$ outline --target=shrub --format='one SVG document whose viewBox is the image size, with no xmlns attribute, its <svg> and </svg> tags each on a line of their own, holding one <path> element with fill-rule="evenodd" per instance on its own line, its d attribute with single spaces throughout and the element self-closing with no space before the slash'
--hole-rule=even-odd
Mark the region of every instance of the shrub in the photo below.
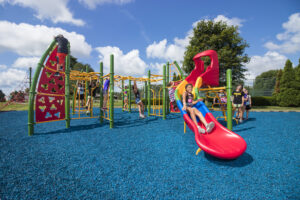
<svg viewBox="0 0 300 200">
<path fill-rule="evenodd" d="M 264 96 L 258 96 L 256 97 L 251 97 L 252 101 L 252 105 L 255 106 L 277 106 L 276 99 L 274 97 Z"/>
</svg>

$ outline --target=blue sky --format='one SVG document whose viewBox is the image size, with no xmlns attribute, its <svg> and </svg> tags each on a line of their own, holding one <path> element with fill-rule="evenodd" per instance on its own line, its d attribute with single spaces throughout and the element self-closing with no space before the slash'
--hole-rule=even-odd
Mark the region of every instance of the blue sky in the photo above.
<svg viewBox="0 0 300 200">
<path fill-rule="evenodd" d="M 51 41 L 54 34 L 63 33 L 71 42 L 72 52 L 80 61 L 91 64 L 98 71 L 98 60 L 103 60 L 107 68 L 109 55 L 114 52 L 116 59 L 116 73 L 137 76 L 143 76 L 149 68 L 157 73 L 161 72 L 163 62 L 175 60 L 181 61 L 185 46 L 188 44 L 188 38 L 194 23 L 200 20 L 212 20 L 217 21 L 222 20 L 231 25 L 239 25 L 241 36 L 251 45 L 245 52 L 251 57 L 251 61 L 246 66 L 249 71 L 248 78 L 252 79 L 263 71 L 282 68 L 286 59 L 291 59 L 296 66 L 300 57 L 300 1 L 294 0 L 252 1 L 228 1 L 170 0 L 159 1 L 155 0 L 42 0 L 0 0 L 0 88 L 7 92 L 16 87 L 18 82 L 22 81 L 29 65 L 35 67 L 38 59 Z"/>
</svg>

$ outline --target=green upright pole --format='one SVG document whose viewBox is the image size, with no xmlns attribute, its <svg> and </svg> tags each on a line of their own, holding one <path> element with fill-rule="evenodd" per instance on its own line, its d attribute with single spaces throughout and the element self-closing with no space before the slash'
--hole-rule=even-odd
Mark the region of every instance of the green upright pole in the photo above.
<svg viewBox="0 0 300 200">
<path fill-rule="evenodd" d="M 174 63 L 176 67 L 180 73 L 180 74 L 182 78 L 183 81 L 185 78 L 186 78 L 182 70 L 179 66 L 177 62 L 175 60 Z"/>
<path fill-rule="evenodd" d="M 103 114 L 103 109 L 102 111 L 103 105 L 103 62 L 100 62 L 100 101 L 99 105 L 100 109 L 100 123 L 103 123 L 103 116 L 102 118 Z"/>
<path fill-rule="evenodd" d="M 151 110 L 151 83 L 150 78 L 151 80 L 151 73 L 149 69 L 148 71 L 148 79 L 147 90 L 148 96 L 147 94 L 148 100 L 148 116 L 150 116 Z"/>
<path fill-rule="evenodd" d="M 148 100 L 147 97 L 148 96 L 147 93 L 148 93 L 147 88 L 147 81 L 145 81 L 144 85 L 145 83 L 144 90 L 144 94 L 145 104 L 144 108 L 145 106 L 145 111 L 147 111 Z"/>
<path fill-rule="evenodd" d="M 77 90 L 76 92 L 77 88 L 75 84 L 73 91 L 72 105 L 72 112 L 73 116 L 75 113 L 75 109 L 76 105 L 75 104 L 75 99 L 76 101 L 75 97 Z"/>
<path fill-rule="evenodd" d="M 125 92 L 124 85 L 124 80 L 122 80 L 122 92 L 121 90 L 122 94 L 122 113 L 124 110 L 124 90 Z"/>
<path fill-rule="evenodd" d="M 29 67 L 29 88 L 31 88 L 32 80 L 32 67 Z"/>
<path fill-rule="evenodd" d="M 169 78 L 170 79 L 169 73 L 170 69 L 169 62 L 167 62 L 166 75 L 166 82 L 168 83 L 170 82 Z M 166 114 L 169 114 L 170 110 L 169 103 L 169 97 L 170 96 L 166 95 Z"/>
<path fill-rule="evenodd" d="M 34 134 L 34 102 L 36 91 L 35 93 L 37 83 L 40 73 L 41 69 L 43 68 L 43 64 L 50 51 L 52 50 L 56 43 L 56 42 L 54 39 L 48 48 L 44 53 L 40 59 L 34 74 L 32 82 L 30 89 L 29 95 L 28 112 L 28 135 L 31 136 Z"/>
<path fill-rule="evenodd" d="M 163 118 L 165 121 L 166 117 L 166 65 L 164 65 L 163 68 Z"/>
<path fill-rule="evenodd" d="M 131 93 L 132 89 L 131 84 L 131 80 L 129 80 L 129 85 L 128 98 L 128 112 L 131 113 Z"/>
<path fill-rule="evenodd" d="M 65 67 L 65 112 L 66 128 L 70 128 L 70 79 L 69 81 L 70 77 L 70 43 L 68 43 L 68 54 L 66 58 Z"/>
<path fill-rule="evenodd" d="M 114 55 L 111 55 L 110 58 L 110 87 L 109 89 L 110 95 L 109 99 L 110 103 L 109 107 L 110 111 L 109 109 L 110 124 L 110 128 L 113 128 L 114 126 Z"/>
<path fill-rule="evenodd" d="M 227 69 L 226 73 L 227 91 L 227 128 L 230 130 L 232 130 L 232 105 L 230 99 L 230 97 L 232 93 L 232 73 L 231 69 Z"/>
</svg>

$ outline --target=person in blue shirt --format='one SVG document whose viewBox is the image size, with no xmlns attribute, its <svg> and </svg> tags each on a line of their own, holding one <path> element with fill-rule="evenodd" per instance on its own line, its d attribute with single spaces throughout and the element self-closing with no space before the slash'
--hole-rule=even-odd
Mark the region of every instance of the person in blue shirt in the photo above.
<svg viewBox="0 0 300 200">
<path fill-rule="evenodd" d="M 103 105 L 103 109 L 105 110 L 107 109 L 106 105 L 107 107 L 108 94 L 109 90 L 110 80 L 111 79 L 107 78 L 104 83 L 103 86 L 103 98 L 104 96 Z"/>
</svg>

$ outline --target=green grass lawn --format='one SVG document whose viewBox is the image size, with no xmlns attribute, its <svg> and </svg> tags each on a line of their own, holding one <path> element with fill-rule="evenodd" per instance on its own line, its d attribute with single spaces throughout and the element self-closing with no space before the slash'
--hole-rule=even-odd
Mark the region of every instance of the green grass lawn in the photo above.
<svg viewBox="0 0 300 200">
<path fill-rule="evenodd" d="M 252 111 L 295 111 L 300 112 L 300 107 L 288 107 L 270 106 L 254 106 L 252 109 Z M 1 111 L 23 111 L 28 109 L 28 103 L 14 103 L 7 106 L 5 108 L 1 109 L 5 102 L 0 102 L 0 107 Z M 121 100 L 117 100 L 115 101 L 114 102 L 114 106 L 117 108 L 121 108 L 122 103 Z M 99 101 L 95 101 L 94 103 L 94 107 L 99 107 Z M 131 106 L 134 108 L 135 106 L 135 104 Z"/>
</svg>

